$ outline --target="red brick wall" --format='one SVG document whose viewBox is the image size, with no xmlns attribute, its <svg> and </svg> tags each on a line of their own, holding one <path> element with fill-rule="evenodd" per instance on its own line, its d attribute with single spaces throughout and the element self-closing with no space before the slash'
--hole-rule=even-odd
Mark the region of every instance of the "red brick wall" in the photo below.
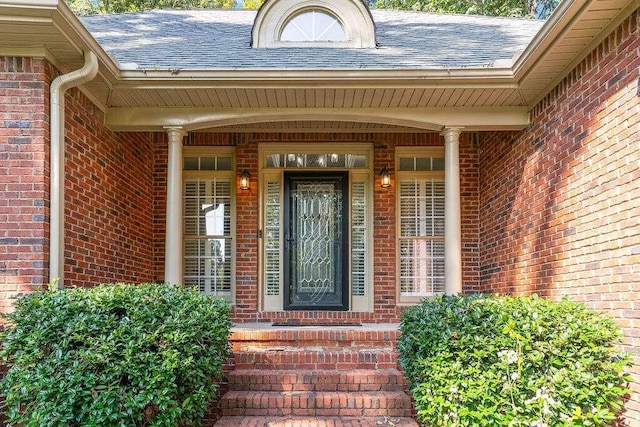
<svg viewBox="0 0 640 427">
<path fill-rule="evenodd" d="M 234 309 L 234 317 L 238 319 L 248 319 L 255 320 L 258 307 L 258 247 L 259 241 L 258 237 L 259 221 L 258 176 L 258 145 L 250 142 L 246 135 L 231 135 L 230 142 L 236 144 L 236 166 L 238 171 L 247 170 L 252 176 L 249 190 L 236 190 L 236 303 Z"/>
<path fill-rule="evenodd" d="M 125 281 L 148 281 L 152 279 L 153 255 L 153 155 L 149 134 L 120 134 L 111 132 L 104 127 L 102 112 L 77 89 L 71 89 L 66 96 L 66 126 L 65 223 L 65 277 L 67 285 L 86 286 L 102 282 Z M 44 59 L 0 57 L 0 203 L 0 311 L 6 311 L 14 294 L 41 287 L 48 282 L 49 239 L 49 86 L 57 72 Z"/>
<path fill-rule="evenodd" d="M 166 194 L 168 166 L 168 139 L 166 133 L 154 133 L 153 138 L 154 168 L 153 173 L 154 184 L 153 209 L 154 214 L 153 219 L 153 243 L 154 247 L 153 256 L 153 281 L 159 283 L 164 283 L 164 264 L 165 242 L 166 220 Z"/>
<path fill-rule="evenodd" d="M 264 143 L 293 142 L 309 143 L 352 142 L 366 142 L 374 144 L 374 172 L 385 166 L 394 170 L 395 146 L 444 146 L 443 137 L 434 133 L 412 134 L 336 134 L 286 133 L 244 134 L 192 133 L 185 137 L 185 146 L 208 145 L 212 146 L 229 145 L 236 147 L 237 171 L 247 169 L 253 178 L 250 191 L 237 191 L 237 219 L 236 306 L 234 310 L 234 320 L 285 320 L 282 313 L 258 313 L 258 208 L 259 204 L 258 173 L 258 144 Z M 374 289 L 374 313 L 349 313 L 286 312 L 286 318 L 320 318 L 326 321 L 338 321 L 352 319 L 371 322 L 396 321 L 401 310 L 396 304 L 395 180 L 390 189 L 380 189 L 377 174 L 374 185 Z M 460 147 L 463 238 L 464 292 L 478 291 L 479 287 L 478 231 L 479 225 L 478 149 L 476 143 L 471 141 L 470 134 L 462 134 Z M 160 134 L 155 137 L 155 222 L 156 226 L 154 270 L 157 278 L 162 278 L 164 258 L 164 229 L 166 194 L 166 137 Z"/>
<path fill-rule="evenodd" d="M 12 303 L 11 298 L 17 293 L 27 292 L 43 286 L 48 280 L 49 186 L 49 127 L 48 123 L 49 103 L 49 85 L 52 78 L 52 70 L 48 63 L 42 59 L 13 57 L 0 57 L 0 313 L 9 310 Z"/>
<path fill-rule="evenodd" d="M 100 283 L 123 282 L 144 282 L 153 280 L 153 219 L 154 187 L 153 172 L 154 160 L 151 133 L 113 133 L 103 125 L 104 120 L 102 112 L 77 89 L 70 89 L 66 95 L 66 129 L 65 220 L 65 285 L 70 286 L 89 286 Z"/>
<path fill-rule="evenodd" d="M 374 318 L 386 321 L 395 321 L 398 316 L 397 297 L 396 262 L 396 227 L 395 223 L 396 205 L 395 199 L 396 195 L 397 183 L 395 175 L 391 174 L 391 186 L 387 188 L 380 188 L 380 177 L 377 172 L 386 167 L 392 172 L 395 168 L 395 145 L 404 140 L 409 144 L 416 143 L 417 137 L 413 135 L 366 135 L 374 141 L 373 190 L 373 228 L 373 261 L 373 284 L 366 284 L 369 286 L 373 285 L 374 297 Z"/>
<path fill-rule="evenodd" d="M 460 144 L 460 177 L 462 245 L 462 267 L 463 293 L 478 293 L 480 288 L 479 237 L 480 220 L 479 207 L 480 190 L 479 185 L 479 155 L 477 134 L 462 134 Z"/>
<path fill-rule="evenodd" d="M 605 311 L 617 319 L 625 333 L 624 347 L 635 355 L 636 362 L 640 362 L 640 99 L 638 86 L 640 63 L 638 16 L 637 10 L 533 109 L 531 127 L 520 133 L 491 133 L 482 135 L 480 150 L 480 239 L 481 291 L 508 293 L 537 293 L 555 298 L 567 295 L 575 300 L 583 301 L 590 307 Z M 634 366 L 633 396 L 627 406 L 629 425 L 640 425 L 640 367 Z"/>
</svg>

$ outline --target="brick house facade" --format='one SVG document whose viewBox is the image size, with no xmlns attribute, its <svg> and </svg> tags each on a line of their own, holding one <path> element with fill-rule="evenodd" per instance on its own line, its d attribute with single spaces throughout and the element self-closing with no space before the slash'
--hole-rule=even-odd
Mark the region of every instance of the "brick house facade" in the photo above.
<svg viewBox="0 0 640 427">
<path fill-rule="evenodd" d="M 623 53 L 637 51 L 640 45 L 638 11 L 632 14 L 575 67 L 532 111 L 532 124 L 521 133 L 492 133 L 486 135 L 483 144 L 493 148 L 480 153 L 480 291 L 525 294 L 534 292 L 552 298 L 567 296 L 592 308 L 606 312 L 618 320 L 625 334 L 624 345 L 635 357 L 633 390 L 635 396 L 627 405 L 630 426 L 640 423 L 638 393 L 639 332 L 640 236 L 640 206 L 638 202 L 640 169 L 638 125 L 640 99 L 638 83 L 639 56 Z"/>
<path fill-rule="evenodd" d="M 640 316 L 640 144 L 640 47 L 637 3 L 621 1 L 620 12 L 584 43 L 584 48 L 568 59 L 565 66 L 529 98 L 536 101 L 525 105 L 529 123 L 518 127 L 493 124 L 490 129 L 470 123 L 459 136 L 460 243 L 461 291 L 513 294 L 537 293 L 553 299 L 568 296 L 613 316 L 624 330 L 625 348 L 634 355 L 632 394 L 625 410 L 629 425 L 640 424 L 639 320 Z M 234 320 L 240 322 L 318 319 L 325 321 L 395 322 L 406 305 L 399 297 L 398 200 L 400 196 L 397 153 L 406 148 L 442 148 L 444 143 L 439 130 L 397 125 L 387 121 L 388 129 L 328 130 L 324 128 L 243 129 L 234 124 L 227 127 L 186 130 L 182 145 L 185 150 L 191 147 L 226 147 L 234 150 L 234 172 L 246 171 L 251 175 L 250 189 L 232 191 L 235 198 Z M 170 138 L 164 126 L 124 129 L 121 123 L 106 116 L 119 114 L 99 101 L 100 82 L 69 89 L 65 97 L 64 286 L 90 286 L 99 282 L 164 282 Z M 372 239 L 369 306 L 361 310 L 286 310 L 266 308 L 261 280 L 264 186 L 261 148 L 289 144 L 312 145 L 319 153 L 326 147 L 368 145 L 372 153 L 365 183 L 370 186 Z M 55 77 L 78 67 L 82 55 L 53 55 L 49 47 L 38 50 L 15 41 L 0 46 L 0 310 L 9 311 L 15 295 L 44 287 L 49 281 L 51 170 L 50 86 Z M 391 168 L 392 186 L 381 189 L 378 170 Z M 522 94 L 532 90 L 523 77 Z M 64 6 L 58 5 L 55 13 L 66 14 Z M 546 54 L 553 55 L 555 45 L 550 43 Z M 94 39 L 86 39 L 86 46 L 98 45 Z M 308 116 L 299 122 L 315 123 Z M 550 30 L 549 36 L 562 37 Z"/>
</svg>

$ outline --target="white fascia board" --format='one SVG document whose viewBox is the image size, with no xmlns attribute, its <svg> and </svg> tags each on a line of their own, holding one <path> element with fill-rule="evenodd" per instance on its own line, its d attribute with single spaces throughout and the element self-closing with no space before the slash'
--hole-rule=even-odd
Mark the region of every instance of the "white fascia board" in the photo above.
<svg viewBox="0 0 640 427">
<path fill-rule="evenodd" d="M 51 24 L 61 35 L 78 54 L 79 64 L 83 61 L 83 52 L 89 50 L 97 55 L 101 66 L 109 70 L 109 80 L 113 82 L 117 79 L 119 70 L 115 62 L 109 57 L 101 46 L 63 0 L 0 0 L 0 23 L 5 20 L 26 25 L 34 25 Z M 56 59 L 49 57 L 52 63 L 64 73 L 69 68 L 67 64 L 60 64 Z M 49 49 L 45 40 L 43 44 L 43 49 Z M 24 48 L 33 48 L 31 45 Z"/>
<path fill-rule="evenodd" d="M 0 7 L 10 7 L 35 8 L 42 8 L 55 9 L 58 5 L 60 3 L 59 0 L 14 0 L 8 1 L 4 0 L 0 0 Z"/>
<path fill-rule="evenodd" d="M 467 130 L 521 130 L 529 124 L 529 115 L 526 108 L 506 108 L 486 107 L 482 108 L 300 108 L 293 109 L 289 108 L 108 108 L 106 112 L 105 123 L 110 129 L 117 131 L 140 130 L 161 131 L 168 126 L 179 126 L 188 131 L 228 126 L 267 122 L 280 122 L 314 120 L 371 123 L 376 123 L 400 126 L 426 131 L 440 131 L 447 127 L 458 127 Z"/>
<path fill-rule="evenodd" d="M 564 0 L 561 1 L 542 27 L 523 51 L 514 62 L 512 69 L 513 74 L 517 81 L 521 81 L 547 53 L 562 34 L 568 30 L 572 23 L 576 21 L 586 6 L 591 0 Z"/>
<path fill-rule="evenodd" d="M 610 22 L 582 51 L 579 55 L 578 55 L 562 69 L 554 79 L 550 81 L 542 91 L 534 98 L 529 103 L 529 108 L 532 109 L 539 102 L 555 87 L 576 67 L 583 61 L 586 56 L 590 53 L 606 38 L 632 13 L 640 7 L 640 0 L 634 0 L 628 4 L 625 8 L 621 10 L 617 17 Z"/>
<path fill-rule="evenodd" d="M 198 82 L 220 82 L 237 85 L 241 83 L 260 82 L 280 82 L 285 87 L 291 87 L 281 82 L 295 82 L 295 81 L 333 84 L 342 81 L 351 86 L 354 82 L 363 81 L 369 82 L 378 81 L 388 84 L 395 81 L 404 86 L 408 81 L 437 83 L 448 82 L 460 84 L 483 84 L 488 82 L 502 84 L 515 84 L 511 68 L 488 68 L 426 69 L 366 69 L 338 69 L 328 70 L 306 69 L 252 69 L 192 70 L 184 69 L 164 70 L 152 69 L 120 70 L 118 86 L 129 88 L 158 87 L 176 87 L 187 86 L 191 87 Z"/>
<path fill-rule="evenodd" d="M 0 0 L 0 14 L 5 15 L 14 15 L 17 17 L 25 17 L 50 16 L 57 8 L 62 1 L 56 0 L 13 0 L 9 1 L 5 0 Z M 25 11 L 29 11 L 26 14 Z"/>
<path fill-rule="evenodd" d="M 109 80 L 114 81 L 117 77 L 119 71 L 116 62 L 106 53 L 102 47 L 64 1 L 60 1 L 57 12 L 54 16 L 54 20 L 56 25 L 66 36 L 70 43 L 76 43 L 80 49 L 80 53 L 90 50 L 95 53 L 101 66 L 109 71 Z"/>
</svg>

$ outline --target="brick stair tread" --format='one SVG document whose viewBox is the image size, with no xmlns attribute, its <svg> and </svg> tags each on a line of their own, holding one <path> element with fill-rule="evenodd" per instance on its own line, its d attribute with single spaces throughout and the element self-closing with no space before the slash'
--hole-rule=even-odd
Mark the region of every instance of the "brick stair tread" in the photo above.
<svg viewBox="0 0 640 427">
<path fill-rule="evenodd" d="M 293 351 L 297 350 L 318 351 L 339 351 L 350 350 L 354 351 L 358 350 L 363 351 L 388 351 L 395 350 L 396 346 L 396 342 L 338 342 L 300 341 L 296 342 L 284 341 L 266 341 L 262 342 L 236 342 L 232 344 L 232 351 Z"/>
<path fill-rule="evenodd" d="M 340 330 L 323 328 L 305 329 L 297 329 L 292 329 L 240 330 L 233 330 L 231 336 L 231 341 L 235 343 L 244 342 L 252 342 L 257 343 L 262 342 L 281 343 L 285 343 L 289 342 L 298 343 L 304 342 L 332 344 L 339 343 L 338 345 L 342 346 L 346 343 L 353 343 L 359 345 L 365 345 L 373 343 L 385 343 L 394 345 L 400 334 L 399 330 L 388 330 L 384 331 L 372 330 L 360 330 L 356 329 Z"/>
<path fill-rule="evenodd" d="M 396 369 L 391 368 L 387 369 L 355 369 L 305 370 L 301 369 L 289 370 L 282 370 L 238 369 L 228 373 L 228 381 L 230 390 L 269 391 L 401 391 L 405 389 L 406 385 L 403 375 Z"/>
<path fill-rule="evenodd" d="M 325 349 L 287 349 L 280 351 L 244 351 L 234 352 L 232 359 L 235 369 L 310 369 L 314 370 L 321 369 L 378 369 L 397 368 L 397 354 L 395 350 L 390 348 L 378 349 L 348 348 L 331 350 Z"/>
<path fill-rule="evenodd" d="M 387 417 L 383 416 L 375 417 L 279 417 L 257 416 L 225 416 L 218 420 L 215 425 L 217 427 L 365 427 L 404 426 L 417 427 L 418 425 L 414 419 L 407 417 Z"/>
<path fill-rule="evenodd" d="M 351 392 L 279 391 L 237 391 L 231 390 L 222 397 L 221 405 L 222 415 L 258 415 L 281 416 L 289 415 L 312 416 L 384 416 L 402 417 L 411 415 L 411 399 L 406 393 L 399 391 Z"/>
<path fill-rule="evenodd" d="M 367 326 L 362 329 L 290 328 L 269 329 L 253 325 L 236 328 L 232 334 L 232 352 L 226 364 L 227 381 L 215 415 L 223 417 L 215 424 L 220 427 L 313 427 L 418 426 L 412 418 L 413 408 L 411 397 L 406 393 L 406 381 L 398 366 L 396 345 L 398 334 L 397 325 Z"/>
</svg>

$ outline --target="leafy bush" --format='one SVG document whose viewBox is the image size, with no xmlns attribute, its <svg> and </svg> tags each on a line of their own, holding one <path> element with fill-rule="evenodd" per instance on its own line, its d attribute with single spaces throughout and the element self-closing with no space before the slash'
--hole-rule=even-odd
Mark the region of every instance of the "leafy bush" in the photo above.
<svg viewBox="0 0 640 427">
<path fill-rule="evenodd" d="M 428 426 L 602 426 L 612 422 L 622 407 L 630 377 L 624 372 L 631 360 L 616 347 L 620 337 L 620 330 L 610 318 L 567 300 L 555 303 L 536 297 L 504 297 L 475 295 L 471 296 L 443 296 L 427 300 L 403 313 L 399 343 L 400 361 L 414 396 L 420 421 Z"/>
<path fill-rule="evenodd" d="M 229 307 L 226 302 L 203 295 L 193 290 L 176 286 L 151 284 L 137 285 L 116 284 L 98 286 L 91 289 L 70 289 L 38 292 L 21 298 L 17 303 L 17 310 L 8 317 L 9 322 L 3 334 L 2 361 L 11 366 L 1 386 L 6 402 L 5 412 L 10 423 L 28 426 L 169 426 L 198 424 L 218 387 L 216 383 L 228 353 Z"/>
</svg>

